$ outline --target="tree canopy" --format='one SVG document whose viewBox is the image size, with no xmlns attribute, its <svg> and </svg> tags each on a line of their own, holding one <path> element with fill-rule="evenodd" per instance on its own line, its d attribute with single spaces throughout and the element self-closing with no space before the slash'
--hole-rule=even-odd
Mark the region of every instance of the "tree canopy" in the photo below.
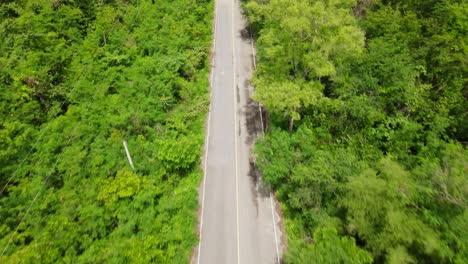
<svg viewBox="0 0 468 264">
<path fill-rule="evenodd" d="M 53 0 L 0 1 L 0 109 L 1 113 L 0 136 L 0 263 L 88 263 L 92 262 L 119 263 L 187 263 L 197 240 L 195 229 L 197 220 L 197 186 L 200 178 L 199 159 L 203 142 L 203 125 L 208 106 L 208 61 L 211 38 L 212 1 L 89 0 L 83 1 Z M 133 171 L 128 164 L 122 144 L 123 139 L 127 141 L 135 166 Z"/>
<path fill-rule="evenodd" d="M 466 1 L 332 0 L 273 0 L 269 1 L 251 0 L 244 4 L 257 42 L 258 64 L 254 82 L 256 86 L 255 99 L 262 103 L 270 114 L 270 128 L 255 146 L 257 165 L 263 173 L 265 181 L 274 188 L 284 211 L 289 248 L 284 260 L 290 263 L 468 263 L 467 208 L 468 187 L 467 114 L 467 52 L 468 6 Z"/>
</svg>

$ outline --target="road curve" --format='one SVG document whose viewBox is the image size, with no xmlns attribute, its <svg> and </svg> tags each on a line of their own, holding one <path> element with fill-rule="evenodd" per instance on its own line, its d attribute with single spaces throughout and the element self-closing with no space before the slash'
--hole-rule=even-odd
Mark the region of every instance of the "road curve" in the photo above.
<svg viewBox="0 0 468 264">
<path fill-rule="evenodd" d="M 269 192 L 263 187 L 259 174 L 250 161 L 251 149 L 255 139 L 261 132 L 260 118 L 257 104 L 250 99 L 252 88 L 249 83 L 253 68 L 253 47 L 239 5 L 239 0 L 216 0 L 213 64 L 210 80 L 211 84 L 211 102 L 207 125 L 207 137 L 204 161 L 204 177 L 200 193 L 200 242 L 192 262 L 203 264 L 278 263 L 280 258 L 280 235 L 278 225 L 278 216 Z"/>
</svg>

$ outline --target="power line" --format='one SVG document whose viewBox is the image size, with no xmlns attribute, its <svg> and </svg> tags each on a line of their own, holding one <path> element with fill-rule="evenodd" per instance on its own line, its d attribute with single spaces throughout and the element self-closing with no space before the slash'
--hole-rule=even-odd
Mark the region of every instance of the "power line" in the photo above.
<svg viewBox="0 0 468 264">
<path fill-rule="evenodd" d="M 5 190 L 12 180 L 16 177 L 19 170 L 23 166 L 25 161 L 30 157 L 33 151 L 37 145 L 39 141 L 45 133 L 45 132 L 49 127 L 52 120 L 57 116 L 59 112 L 58 112 L 52 116 L 47 123 L 45 127 L 46 128 L 41 129 L 38 137 L 26 155 L 15 170 L 11 177 L 7 180 L 6 184 L 5 184 L 0 192 L 0 196 L 2 195 Z M 67 101 L 69 101 L 72 94 L 78 86 L 78 82 L 80 82 L 82 77 L 84 74 L 84 72 L 88 70 L 89 66 L 90 65 L 85 65 L 85 68 L 80 74 L 77 81 L 74 83 L 74 87 L 72 89 L 61 103 L 58 108 L 59 109 L 63 107 Z M 93 57 L 97 54 L 100 49 L 101 48 L 97 48 L 96 51 L 90 56 Z M 110 30 L 113 30 L 116 24 L 116 21 L 113 22 Z M 38 163 L 37 161 L 35 165 Z"/>
<path fill-rule="evenodd" d="M 0 192 L 0 197 L 12 180 L 16 177 L 19 170 L 23 165 L 26 160 L 30 157 L 37 144 L 42 137 L 45 133 L 49 126 L 51 122 L 50 121 L 54 119 L 58 114 L 58 111 L 55 115 L 50 118 L 49 122 L 47 122 L 46 127 L 42 129 L 38 137 L 26 155 L 15 170 L 11 177 L 7 181 Z M 89 65 L 85 65 L 85 68 L 80 74 L 77 81 L 74 83 L 74 87 L 72 89 L 58 108 L 62 108 L 65 103 L 69 100 L 71 95 L 77 87 L 79 82 L 84 74 L 84 72 L 88 70 Z M 140 15 L 141 7 L 140 5 L 137 11 L 135 19 L 136 21 Z M 110 31 L 112 31 L 115 27 L 117 20 L 112 24 Z M 97 54 L 100 49 L 99 48 L 92 54 L 91 58 L 92 57 Z M 135 20 L 134 22 L 128 27 L 131 28 L 135 25 Z M 124 45 L 126 40 L 123 40 L 121 47 Z M 37 165 L 41 159 L 40 159 L 34 164 Z M 7 63 L 2 69 L 9 65 Z"/>
<path fill-rule="evenodd" d="M 14 236 L 23 222 L 42 191 L 47 184 L 48 180 L 53 173 L 61 158 L 58 158 L 54 164 L 50 172 L 46 177 L 44 183 L 34 197 L 24 214 L 19 223 L 10 237 L 8 241 L 6 246 L 0 255 L 0 260 L 2 259 L 5 253 L 9 247 Z M 80 120 L 73 130 L 72 134 L 69 138 L 67 145 L 68 145 L 63 151 L 62 149 L 61 155 L 70 145 L 70 143 L 79 125 L 81 124 L 82 120 Z M 86 110 L 88 110 L 97 94 L 98 89 L 97 88 L 95 94 L 94 92 L 93 100 L 89 100 Z M 141 5 L 137 11 L 136 18 L 140 15 Z M 123 40 L 122 44 L 121 44 L 120 48 L 125 44 L 126 40 Z M 47 128 L 52 121 L 52 120 L 48 122 Z M 2 190 L 2 193 L 6 187 L 6 184 Z M 129 26 L 133 27 L 134 23 Z M 111 64 L 112 64 L 116 61 L 112 61 Z M 111 67 L 114 65 L 108 65 Z M 102 79 L 104 80 L 106 76 Z M 36 143 L 39 141 L 37 139 Z"/>
<path fill-rule="evenodd" d="M 58 163 L 61 159 L 57 159 L 52 168 L 50 172 L 47 176 L 44 183 L 34 197 L 20 221 L 13 233 L 11 235 L 7 243 L 7 244 L 0 255 L 0 260 L 2 259 L 4 254 L 9 247 L 14 236 L 25 219 L 29 212 L 32 207 L 36 201 L 38 197 L 46 185 L 48 180 L 53 173 L 54 170 Z M 75 127 L 73 133 L 76 132 L 76 128 L 81 124 L 81 120 L 76 127 L 75 125 Z M 68 145 L 73 137 L 74 136 L 70 136 L 70 137 L 67 143 Z"/>
<path fill-rule="evenodd" d="M 30 149 L 27 154 L 20 163 L 16 170 L 8 180 L 0 192 L 0 196 L 4 192 L 6 188 L 9 184 L 13 178 L 15 178 L 19 170 L 27 159 L 29 158 L 37 144 L 42 137 L 45 133 L 45 132 L 48 128 L 51 122 L 50 121 L 57 116 L 53 116 L 46 125 L 45 128 L 41 129 L 41 131 L 38 137 L 31 148 Z M 84 70 L 83 70 L 80 75 L 78 81 L 77 81 L 72 89 L 69 94 L 71 95 L 72 92 L 76 89 L 77 85 L 76 85 L 81 79 L 82 73 L 83 75 Z M 61 108 L 66 102 L 70 98 L 66 98 L 60 105 L 59 108 Z M 89 66 L 85 66 L 86 68 Z"/>
</svg>

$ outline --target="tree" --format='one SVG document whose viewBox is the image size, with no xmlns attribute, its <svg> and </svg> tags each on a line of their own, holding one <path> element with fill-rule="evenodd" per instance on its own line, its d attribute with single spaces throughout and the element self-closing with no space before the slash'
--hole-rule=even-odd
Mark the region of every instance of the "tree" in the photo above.
<svg viewBox="0 0 468 264">
<path fill-rule="evenodd" d="M 197 188 L 200 179 L 199 158 L 202 147 L 205 115 L 208 108 L 208 61 L 211 39 L 212 1 L 186 1 L 180 0 L 161 2 L 156 9 L 153 1 L 108 1 L 22 0 L 18 1 L 0 1 L 0 88 L 0 185 L 0 216 L 0 250 L 2 263 L 81 263 L 102 262 L 123 263 L 128 262 L 187 263 L 197 240 L 196 232 Z M 122 144 L 124 139 L 128 141 L 137 169 L 129 169 Z"/>
<path fill-rule="evenodd" d="M 293 263 L 348 263 L 373 261 L 377 263 L 467 263 L 467 200 L 466 123 L 466 55 L 466 1 L 453 0 L 435 1 L 366 0 L 352 1 L 273 1 L 251 0 L 245 6 L 258 38 L 258 65 L 254 82 L 257 88 L 255 96 L 271 113 L 271 129 L 256 144 L 256 160 L 266 182 L 270 183 L 282 204 L 289 247 L 285 261 Z M 356 251 L 373 258 L 351 259 Z M 365 47 L 362 40 L 362 30 L 366 35 Z M 285 126 L 284 117 L 289 118 L 289 126 Z M 349 251 L 344 248 L 358 249 Z"/>
<path fill-rule="evenodd" d="M 334 76 L 336 72 L 335 63 L 347 54 L 358 53 L 362 50 L 363 42 L 363 33 L 359 29 L 349 11 L 353 3 L 348 1 L 334 1 L 328 2 L 316 1 L 312 2 L 305 0 L 298 1 L 282 0 L 274 0 L 265 5 L 252 1 L 246 5 L 247 10 L 256 22 L 260 17 L 264 19 L 258 40 L 259 58 L 259 68 L 256 72 L 257 79 L 256 83 L 255 99 L 267 106 L 270 111 L 285 113 L 289 118 L 289 130 L 292 131 L 295 120 L 299 120 L 301 107 L 313 105 L 322 89 L 320 78 Z"/>
<path fill-rule="evenodd" d="M 355 245 L 354 239 L 349 237 L 340 237 L 335 229 L 331 228 L 318 228 L 314 233 L 314 243 L 311 245 L 303 243 L 301 244 L 293 244 L 286 258 L 286 263 L 324 263 L 328 264 L 337 263 L 354 263 L 359 264 L 372 263 L 373 260 L 369 253 Z"/>
<path fill-rule="evenodd" d="M 292 132 L 294 123 L 294 121 L 300 119 L 300 112 L 303 107 L 313 106 L 319 99 L 321 95 L 322 85 L 318 82 L 294 82 L 289 80 L 281 81 L 259 78 L 253 82 L 257 90 L 253 98 L 258 101 L 264 103 L 265 106 L 275 112 L 278 112 L 287 115 L 289 118 L 289 131 Z"/>
</svg>

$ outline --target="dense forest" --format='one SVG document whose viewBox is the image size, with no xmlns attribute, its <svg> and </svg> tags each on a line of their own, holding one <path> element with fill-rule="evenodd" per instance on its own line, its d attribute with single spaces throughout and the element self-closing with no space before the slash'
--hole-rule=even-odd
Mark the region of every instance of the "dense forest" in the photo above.
<svg viewBox="0 0 468 264">
<path fill-rule="evenodd" d="M 269 126 L 266 135 L 256 143 L 256 159 L 265 181 L 273 187 L 282 205 L 288 239 L 288 250 L 283 259 L 289 263 L 468 263 L 468 150 L 468 82 L 468 1 L 458 0 L 250 0 L 243 3 L 257 41 L 258 65 L 253 82 L 257 88 L 254 96 L 268 111 Z"/>
<path fill-rule="evenodd" d="M 208 107 L 208 65 L 213 6 L 213 1 L 205 0 L 190 1 L 184 0 L 161 1 L 147 0 L 1 0 L 0 5 L 0 189 L 0 263 L 187 263 L 197 240 L 197 186 L 201 177 L 199 166 L 203 139 L 203 125 Z M 129 166 L 122 143 L 127 141 L 135 166 L 134 170 Z"/>
</svg>

